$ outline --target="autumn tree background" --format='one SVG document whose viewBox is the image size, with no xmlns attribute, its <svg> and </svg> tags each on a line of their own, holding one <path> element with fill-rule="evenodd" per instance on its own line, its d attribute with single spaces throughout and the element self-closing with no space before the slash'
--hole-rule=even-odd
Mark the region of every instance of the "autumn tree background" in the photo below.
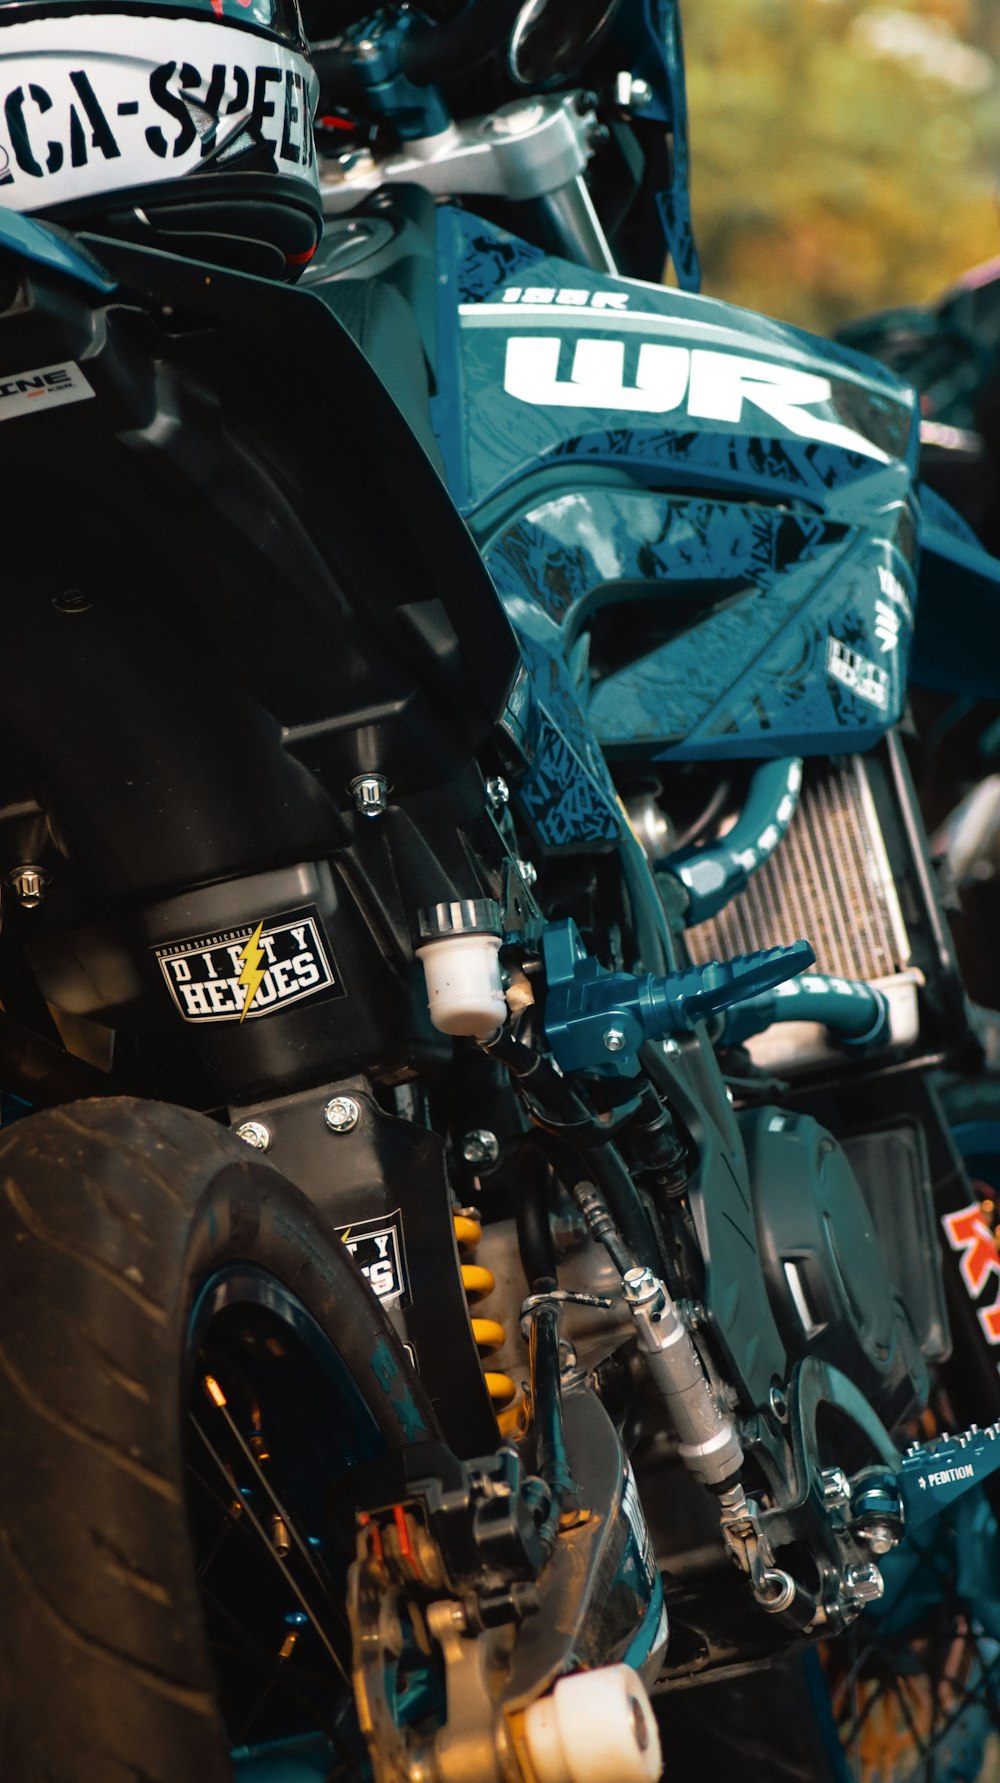
<svg viewBox="0 0 1000 1783">
<path fill-rule="evenodd" d="M 968 267 L 1000 255 L 1000 0 L 903 0 L 889 7 L 855 0 L 687 0 L 683 7 L 691 120 L 693 206 L 706 292 L 826 333 L 850 318 L 904 303 L 931 300 Z"/>
</svg>

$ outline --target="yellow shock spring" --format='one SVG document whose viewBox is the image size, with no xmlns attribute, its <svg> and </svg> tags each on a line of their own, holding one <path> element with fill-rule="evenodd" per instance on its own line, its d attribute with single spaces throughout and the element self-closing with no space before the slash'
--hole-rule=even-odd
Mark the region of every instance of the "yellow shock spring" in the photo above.
<svg viewBox="0 0 1000 1783">
<path fill-rule="evenodd" d="M 454 1214 L 456 1240 L 462 1261 L 461 1268 L 463 1286 L 470 1307 L 476 1307 L 494 1291 L 496 1285 L 494 1275 L 486 1268 L 469 1259 L 483 1236 L 480 1222 L 466 1212 Z M 486 1387 L 495 1409 L 502 1434 L 506 1435 L 516 1428 L 520 1418 L 520 1409 L 511 1403 L 517 1398 L 517 1390 L 511 1377 L 505 1373 L 484 1368 Z M 471 1320 L 472 1332 L 481 1357 L 487 1357 L 504 1348 L 507 1337 L 505 1326 L 495 1319 L 474 1315 Z"/>
</svg>

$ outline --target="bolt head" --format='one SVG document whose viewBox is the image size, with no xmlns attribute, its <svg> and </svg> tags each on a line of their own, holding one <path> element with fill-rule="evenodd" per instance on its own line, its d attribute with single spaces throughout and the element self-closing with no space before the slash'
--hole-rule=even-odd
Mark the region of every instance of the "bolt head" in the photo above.
<svg viewBox="0 0 1000 1783">
<path fill-rule="evenodd" d="M 272 1142 L 272 1132 L 265 1123 L 255 1120 L 248 1120 L 237 1126 L 234 1130 L 236 1136 L 254 1149 L 265 1153 L 270 1149 Z"/>
<path fill-rule="evenodd" d="M 360 1104 L 351 1096 L 337 1096 L 330 1099 L 324 1107 L 323 1116 L 328 1129 L 337 1134 L 344 1134 L 352 1131 L 358 1124 L 361 1114 Z"/>
<path fill-rule="evenodd" d="M 613 1026 L 606 1029 L 602 1037 L 605 1049 L 613 1053 L 621 1052 L 626 1047 L 626 1036 L 624 1030 L 619 1027 Z"/>
<path fill-rule="evenodd" d="M 72 587 L 52 597 L 52 603 L 57 611 L 67 614 L 83 613 L 89 611 L 93 603 L 90 596 L 85 591 Z"/>
<path fill-rule="evenodd" d="M 650 83 L 642 79 L 632 79 L 629 101 L 632 108 L 638 110 L 644 110 L 649 106 L 653 98 L 653 91 Z"/>
<path fill-rule="evenodd" d="M 356 809 L 362 817 L 377 818 L 385 812 L 388 806 L 389 785 L 387 779 L 381 774 L 358 775 L 350 782 L 350 789 Z"/>
<path fill-rule="evenodd" d="M 786 1396 L 782 1387 L 777 1383 L 771 1386 L 769 1393 L 769 1405 L 773 1415 L 781 1424 L 788 1421 L 788 1405 Z"/>
<path fill-rule="evenodd" d="M 873 1563 L 864 1563 L 847 1568 L 844 1577 L 845 1588 L 850 1601 L 856 1605 L 861 1605 L 881 1599 L 885 1590 L 884 1580 L 878 1567 Z"/>
<path fill-rule="evenodd" d="M 849 1509 L 851 1501 L 850 1484 L 842 1469 L 834 1467 L 823 1470 L 822 1480 L 824 1504 L 828 1510 L 841 1509 Z"/>
<path fill-rule="evenodd" d="M 891 1551 L 898 1543 L 901 1538 L 901 1529 L 887 1519 L 873 1519 L 857 1531 L 875 1556 L 882 1556 Z"/>
<path fill-rule="evenodd" d="M 499 1160 L 501 1152 L 500 1142 L 496 1134 L 487 1129 L 474 1129 L 465 1134 L 461 1142 L 461 1153 L 464 1160 L 472 1166 L 483 1167 L 495 1165 Z"/>
<path fill-rule="evenodd" d="M 486 782 L 486 793 L 490 804 L 495 812 L 509 805 L 510 793 L 506 780 L 501 776 L 490 777 Z"/>
<path fill-rule="evenodd" d="M 8 881 L 23 908 L 30 909 L 38 907 L 43 901 L 47 879 L 44 869 L 31 865 L 26 865 L 12 871 L 8 877 Z"/>
<path fill-rule="evenodd" d="M 516 864 L 521 878 L 525 885 L 530 889 L 537 883 L 538 874 L 537 869 L 531 861 L 523 859 L 518 859 Z"/>
</svg>

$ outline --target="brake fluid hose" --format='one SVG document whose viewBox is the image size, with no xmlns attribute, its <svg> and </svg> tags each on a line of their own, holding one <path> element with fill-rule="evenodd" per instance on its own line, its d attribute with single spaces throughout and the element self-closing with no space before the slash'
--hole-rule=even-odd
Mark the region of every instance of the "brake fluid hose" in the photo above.
<svg viewBox="0 0 1000 1783">
<path fill-rule="evenodd" d="M 727 1010 L 720 1045 L 733 1047 L 778 1022 L 803 1021 L 822 1024 L 837 1045 L 871 1051 L 889 1044 L 892 1038 L 889 1000 L 881 990 L 866 982 L 807 972 Z"/>
<path fill-rule="evenodd" d="M 733 826 L 718 843 L 678 860 L 669 857 L 656 865 L 657 875 L 668 875 L 680 883 L 686 896 L 684 927 L 694 927 L 714 916 L 745 887 L 752 875 L 770 858 L 782 840 L 795 813 L 802 781 L 802 760 L 795 758 L 765 763 L 753 774 L 744 807 Z"/>
</svg>

